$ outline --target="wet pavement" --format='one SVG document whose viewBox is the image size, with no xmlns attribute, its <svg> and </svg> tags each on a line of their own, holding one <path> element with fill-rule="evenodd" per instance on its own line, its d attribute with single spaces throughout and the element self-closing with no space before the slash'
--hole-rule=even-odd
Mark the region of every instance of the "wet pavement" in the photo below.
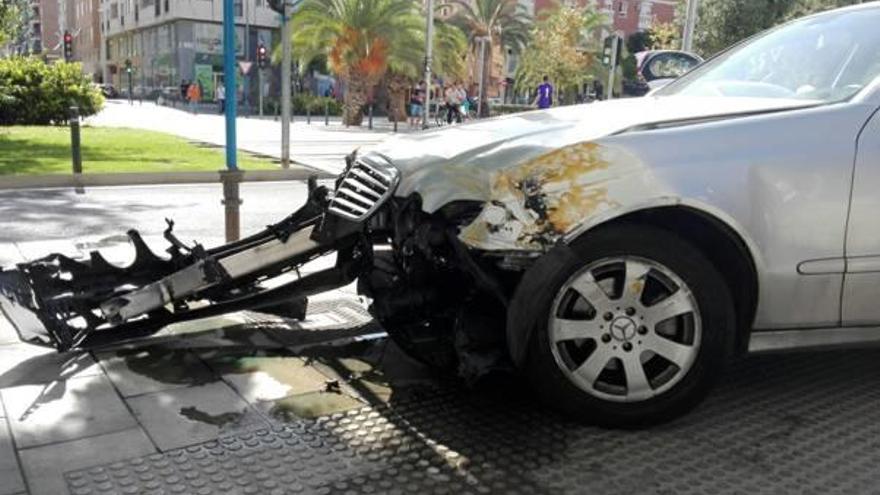
<svg viewBox="0 0 880 495">
<path fill-rule="evenodd" d="M 514 376 L 474 389 L 423 367 L 403 355 L 365 311 L 352 286 L 310 299 L 308 316 L 302 323 L 251 311 L 169 326 L 148 343 L 94 352 L 63 354 L 19 342 L 17 331 L 0 317 L 0 495 L 82 494 L 485 493 L 715 494 L 720 493 L 880 493 L 880 350 L 867 350 L 752 357 L 733 365 L 706 402 L 682 419 L 644 431 L 614 431 L 572 422 L 537 404 Z M 303 274 L 334 262 L 331 257 L 314 261 Z"/>
<path fill-rule="evenodd" d="M 0 493 L 164 494 L 179 493 L 696 493 L 873 493 L 880 484 L 880 352 L 873 350 L 753 357 L 735 364 L 703 406 L 677 421 L 639 432 L 607 430 L 573 422 L 535 404 L 514 377 L 472 390 L 451 378 L 437 375 L 404 356 L 367 317 L 355 297 L 338 293 L 312 304 L 307 321 L 299 324 L 255 313 L 241 314 L 206 328 L 179 328 L 153 346 L 67 356 L 47 354 L 21 344 L 0 344 L 0 395 L 4 404 L 0 444 Z"/>
</svg>

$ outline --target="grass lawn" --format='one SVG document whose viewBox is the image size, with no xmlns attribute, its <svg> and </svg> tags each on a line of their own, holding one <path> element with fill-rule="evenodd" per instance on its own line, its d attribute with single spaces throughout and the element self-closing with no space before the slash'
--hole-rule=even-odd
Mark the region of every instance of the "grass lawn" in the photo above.
<svg viewBox="0 0 880 495">
<path fill-rule="evenodd" d="M 225 167 L 225 155 L 222 149 L 193 144 L 183 139 L 162 133 L 132 129 L 83 127 L 81 133 L 83 173 L 216 171 Z M 0 127 L 0 175 L 68 174 L 72 172 L 70 142 L 70 129 L 66 127 L 38 126 Z M 239 169 L 248 170 L 279 169 L 277 165 L 268 160 L 240 152 L 238 160 Z"/>
</svg>

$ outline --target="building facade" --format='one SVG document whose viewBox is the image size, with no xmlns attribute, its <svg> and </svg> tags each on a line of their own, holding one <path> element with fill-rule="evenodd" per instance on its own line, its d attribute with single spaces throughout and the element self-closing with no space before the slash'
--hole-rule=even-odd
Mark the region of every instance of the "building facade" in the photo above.
<svg viewBox="0 0 880 495">
<path fill-rule="evenodd" d="M 39 32 L 39 47 L 35 46 L 32 53 L 40 53 L 50 59 L 56 59 L 62 57 L 62 35 L 60 31 L 59 16 L 59 6 L 60 0 L 40 0 L 32 2 L 32 6 L 39 11 L 32 18 L 32 23 L 38 23 L 31 28 L 35 34 Z"/>
<path fill-rule="evenodd" d="M 101 0 L 101 27 L 105 40 L 103 70 L 104 80 L 124 89 L 128 84 L 126 61 L 131 62 L 133 86 L 145 94 L 151 91 L 179 87 L 182 81 L 196 81 L 202 86 L 205 99 L 212 99 L 215 89 L 222 79 L 223 69 L 223 38 L 222 34 L 223 0 Z M 236 44 L 237 59 L 256 65 L 256 51 L 260 43 L 271 48 L 280 24 L 279 15 L 270 9 L 266 0 L 235 0 Z M 252 66 L 247 76 L 240 75 L 243 83 L 253 78 L 257 71 Z"/>
<path fill-rule="evenodd" d="M 674 22 L 676 13 L 676 7 L 680 0 L 564 0 L 565 4 L 584 6 L 590 4 L 603 13 L 612 21 L 614 29 L 617 33 L 625 37 L 637 32 L 647 30 L 656 24 Z M 557 4 L 557 0 L 534 0 L 536 14 Z"/>
<path fill-rule="evenodd" d="M 103 75 L 101 64 L 102 38 L 101 27 L 101 0 L 63 0 L 63 25 L 61 31 L 69 30 L 73 36 L 73 60 L 82 63 L 84 73 L 91 76 L 94 81 L 101 82 Z"/>
</svg>

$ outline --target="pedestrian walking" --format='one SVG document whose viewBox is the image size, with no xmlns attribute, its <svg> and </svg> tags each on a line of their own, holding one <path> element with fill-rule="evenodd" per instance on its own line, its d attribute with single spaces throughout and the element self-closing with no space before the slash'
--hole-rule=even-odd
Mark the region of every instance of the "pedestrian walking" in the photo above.
<svg viewBox="0 0 880 495">
<path fill-rule="evenodd" d="M 215 93 L 215 97 L 217 101 L 219 108 L 219 113 L 221 114 L 225 113 L 226 109 L 226 104 L 225 87 L 221 81 Z"/>
<path fill-rule="evenodd" d="M 425 93 L 426 89 L 425 85 L 425 81 L 421 80 L 416 87 L 412 88 L 410 98 L 410 110 L 409 127 L 411 128 L 419 126 L 424 109 Z"/>
<path fill-rule="evenodd" d="M 444 95 L 445 101 L 447 108 L 447 124 L 451 124 L 454 120 L 458 123 L 462 123 L 460 94 L 458 84 L 452 83 L 445 88 Z"/>
<path fill-rule="evenodd" d="M 463 119 L 467 119 L 469 115 L 470 105 L 469 106 L 470 101 L 468 93 L 463 83 L 459 82 L 456 87 L 457 95 L 457 100 L 459 104 L 459 112 L 462 118 Z"/>
<path fill-rule="evenodd" d="M 200 86 L 197 82 L 194 82 L 189 85 L 187 92 L 187 99 L 189 102 L 191 112 L 194 114 L 196 113 L 198 103 L 200 102 L 202 94 Z"/>
<path fill-rule="evenodd" d="M 538 107 L 540 109 L 546 109 L 551 107 L 553 103 L 553 86 L 549 81 L 549 77 L 545 75 L 543 78 L 543 82 L 538 88 L 536 97 L 533 105 Z"/>
</svg>

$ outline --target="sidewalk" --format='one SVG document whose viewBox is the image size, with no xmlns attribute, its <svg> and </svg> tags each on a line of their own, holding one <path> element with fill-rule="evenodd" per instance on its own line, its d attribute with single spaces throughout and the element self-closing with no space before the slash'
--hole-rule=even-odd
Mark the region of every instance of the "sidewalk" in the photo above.
<svg viewBox="0 0 880 495">
<path fill-rule="evenodd" d="M 365 147 L 377 144 L 393 135 L 393 125 L 384 117 L 374 117 L 374 130 L 368 130 L 366 120 L 361 128 L 343 126 L 338 118 L 331 118 L 330 125 L 325 126 L 323 116 L 314 116 L 311 125 L 307 124 L 305 116 L 296 116 L 291 125 L 291 161 L 336 175 L 344 169 L 344 157 L 356 148 Z M 87 125 L 136 128 L 171 133 L 191 140 L 225 146 L 225 121 L 222 115 L 210 113 L 193 114 L 180 109 L 147 102 L 131 105 L 121 100 L 108 100 L 102 112 L 86 120 Z M 281 125 L 273 116 L 264 117 L 238 117 L 237 122 L 237 143 L 240 149 L 280 159 L 281 151 Z M 404 123 L 399 125 L 398 133 L 414 132 Z"/>
<path fill-rule="evenodd" d="M 22 342 L 16 330 L 4 316 L 11 304 L 0 296 L 0 495 L 27 493 L 34 495 L 86 492 L 77 478 L 65 477 L 65 473 L 171 451 L 234 434 L 249 432 L 387 400 L 392 394 L 377 361 L 366 362 L 360 355 L 368 351 L 386 356 L 384 333 L 372 322 L 351 286 L 309 298 L 309 314 L 303 322 L 247 311 L 167 327 L 150 341 L 156 345 L 112 352 L 63 354 Z M 4 235 L 0 247 L 0 269 L 58 252 L 81 258 L 97 248 L 112 264 L 129 264 L 134 254 L 123 232 L 137 227 L 157 254 L 168 245 L 161 236 L 165 216 L 176 219 L 176 234 L 186 242 L 198 241 L 209 247 L 223 242 L 219 185 L 184 185 L 93 188 L 84 195 L 54 190 L 0 192 L 0 214 L 4 219 Z M 306 191 L 303 183 L 262 183 L 243 185 L 243 235 L 253 232 L 288 215 L 305 200 Z M 343 357 L 310 350 L 323 342 L 345 350 L 355 339 L 360 342 Z M 325 268 L 334 262 L 332 254 L 313 261 L 300 270 L 303 275 Z M 406 372 L 408 380 L 422 372 L 415 369 Z M 198 487 L 190 485 L 187 493 L 196 493 Z M 406 359 L 396 356 L 397 366 Z M 308 361 L 298 355 L 309 352 Z"/>
</svg>

